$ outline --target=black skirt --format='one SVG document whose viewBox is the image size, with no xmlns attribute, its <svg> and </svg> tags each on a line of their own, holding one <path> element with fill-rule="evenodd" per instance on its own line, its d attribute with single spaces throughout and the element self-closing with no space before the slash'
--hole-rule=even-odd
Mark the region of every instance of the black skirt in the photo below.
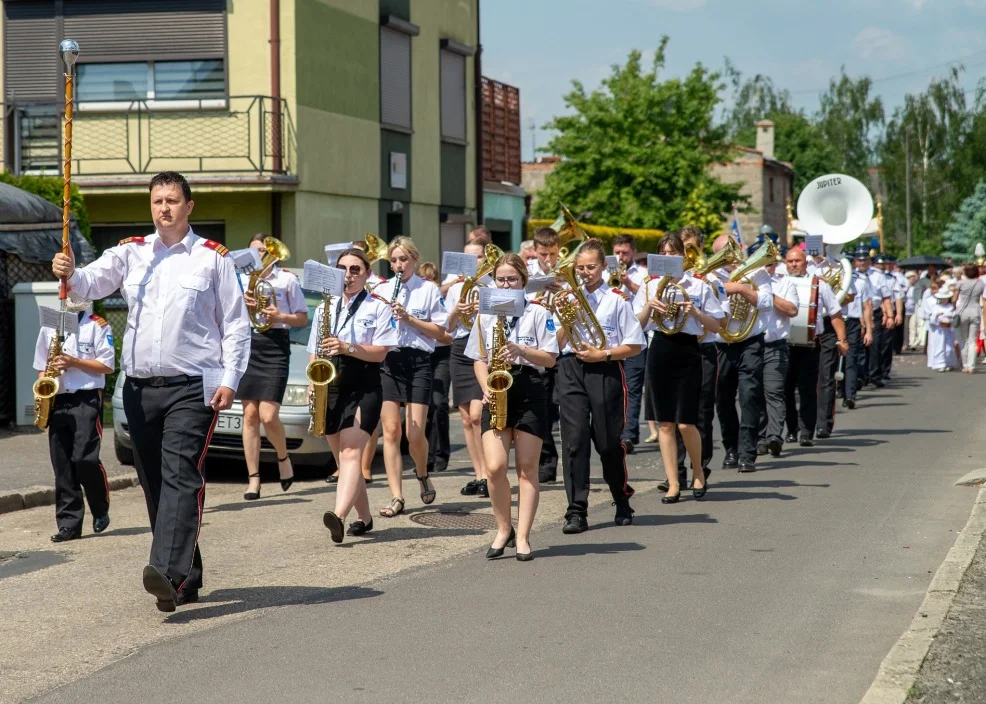
<svg viewBox="0 0 986 704">
<path fill-rule="evenodd" d="M 651 353 L 647 356 L 649 378 L 647 392 L 652 398 L 657 422 L 670 422 L 694 425 L 698 422 L 702 373 L 702 361 L 697 336 L 681 333 L 670 335 L 656 333 L 651 344 Z"/>
<path fill-rule="evenodd" d="M 543 378 L 536 369 L 525 365 L 515 365 L 511 370 L 513 384 L 507 392 L 507 418 L 505 428 L 526 433 L 543 439 L 548 429 L 548 402 Z M 491 430 L 489 406 L 485 405 L 482 412 L 481 428 L 483 433 Z"/>
<path fill-rule="evenodd" d="M 247 369 L 238 386 L 236 398 L 240 400 L 281 402 L 287 385 L 290 353 L 289 331 L 285 329 L 271 329 L 261 333 L 253 329 L 251 336 L 251 350 Z"/>
<path fill-rule="evenodd" d="M 655 353 L 655 349 L 652 343 L 649 341 L 645 359 L 644 411 L 644 421 L 657 421 L 654 393 L 651 380 L 653 373 L 652 367 L 653 363 L 652 357 Z"/>
<path fill-rule="evenodd" d="M 413 403 L 429 406 L 431 398 L 433 374 L 429 352 L 407 347 L 402 347 L 389 351 L 381 366 L 381 376 L 383 400 L 401 403 Z"/>
<path fill-rule="evenodd" d="M 465 355 L 465 350 L 469 337 L 463 337 L 453 341 L 451 348 L 451 368 L 453 404 L 456 408 L 469 404 L 473 401 L 482 400 L 482 390 L 475 374 L 474 364 L 475 360 Z"/>
<path fill-rule="evenodd" d="M 358 417 L 359 422 L 358 427 L 370 435 L 379 424 L 383 397 L 381 382 L 380 364 L 365 362 L 352 358 L 342 357 L 335 360 L 339 381 L 329 386 L 328 401 L 328 409 L 326 415 L 326 435 L 333 435 L 354 426 Z"/>
</svg>

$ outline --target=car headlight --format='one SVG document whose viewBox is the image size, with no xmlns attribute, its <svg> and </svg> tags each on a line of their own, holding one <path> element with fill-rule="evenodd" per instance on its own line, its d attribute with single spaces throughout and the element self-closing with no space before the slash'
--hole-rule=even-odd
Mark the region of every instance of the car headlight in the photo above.
<svg viewBox="0 0 986 704">
<path fill-rule="evenodd" d="M 307 385 L 287 385 L 282 401 L 282 406 L 308 406 L 307 389 Z"/>
</svg>

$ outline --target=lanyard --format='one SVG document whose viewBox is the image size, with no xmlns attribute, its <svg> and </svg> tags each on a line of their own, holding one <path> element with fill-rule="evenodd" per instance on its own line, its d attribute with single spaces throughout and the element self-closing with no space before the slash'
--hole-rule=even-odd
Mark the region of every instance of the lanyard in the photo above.
<svg viewBox="0 0 986 704">
<path fill-rule="evenodd" d="M 354 315 L 365 298 L 367 293 L 364 288 L 351 303 L 348 308 L 347 315 L 340 327 L 339 322 L 341 316 L 342 302 L 342 296 L 340 296 L 337 303 L 335 319 L 335 325 L 332 336 L 338 338 L 339 334 Z"/>
</svg>

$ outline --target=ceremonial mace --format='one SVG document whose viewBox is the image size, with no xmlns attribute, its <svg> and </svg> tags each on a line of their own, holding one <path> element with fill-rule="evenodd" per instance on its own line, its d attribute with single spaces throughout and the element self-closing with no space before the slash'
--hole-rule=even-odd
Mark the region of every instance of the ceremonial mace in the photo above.
<svg viewBox="0 0 986 704">
<path fill-rule="evenodd" d="M 63 191 L 62 253 L 69 256 L 70 240 L 71 165 L 75 67 L 79 54 L 79 44 L 73 40 L 65 39 L 60 44 L 59 48 L 65 68 L 64 79 L 65 111 L 64 134 Z M 59 293 L 60 307 L 64 317 L 67 307 L 69 288 L 66 276 L 60 279 Z M 64 339 L 64 321 L 58 335 Z"/>
</svg>

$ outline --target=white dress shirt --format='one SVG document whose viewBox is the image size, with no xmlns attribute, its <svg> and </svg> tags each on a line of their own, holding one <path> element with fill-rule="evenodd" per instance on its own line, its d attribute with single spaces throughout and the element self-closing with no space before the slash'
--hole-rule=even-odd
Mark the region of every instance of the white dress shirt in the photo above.
<svg viewBox="0 0 986 704">
<path fill-rule="evenodd" d="M 711 287 L 703 280 L 692 276 L 686 272 L 678 283 L 686 292 L 693 306 L 714 319 L 721 320 L 725 315 L 720 304 Z M 636 315 L 643 311 L 648 301 L 656 295 L 658 284 L 663 277 L 648 277 L 638 289 L 638 293 L 633 300 L 633 309 Z M 700 337 L 707 331 L 697 319 L 690 315 L 685 320 L 681 333 Z M 643 328 L 644 333 L 659 330 L 653 321 L 653 317 L 649 314 L 646 324 Z M 675 300 L 681 303 L 680 292 L 675 289 Z"/>
<path fill-rule="evenodd" d="M 788 339 L 790 335 L 790 329 L 793 318 L 783 314 L 774 307 L 765 313 L 765 343 Z M 800 306 L 800 301 L 798 289 L 793 278 L 786 275 L 782 277 L 775 277 L 773 283 L 773 291 L 774 295 L 798 307 Z"/>
<path fill-rule="evenodd" d="M 772 279 L 770 275 L 764 268 L 759 268 L 747 277 L 751 282 L 757 286 L 757 303 L 755 307 L 758 311 L 757 319 L 752 331 L 745 339 L 750 339 L 766 331 L 766 322 L 763 315 L 773 308 L 773 298 Z M 711 274 L 717 281 L 709 281 L 709 285 L 718 287 L 720 291 L 720 303 L 726 316 L 730 316 L 730 304 L 729 297 L 725 295 L 724 283 L 729 280 L 729 272 L 724 269 L 719 269 Z M 716 342 L 725 343 L 720 334 L 716 334 Z"/>
<path fill-rule="evenodd" d="M 512 318 L 507 318 L 505 322 L 510 331 L 506 339 L 521 346 L 534 348 L 557 355 L 559 351 L 554 320 L 543 306 L 529 302 L 525 308 L 523 315 L 518 318 L 511 330 Z M 487 315 L 478 315 L 474 326 L 470 332 L 464 355 L 476 360 L 487 361 L 487 356 L 480 354 L 479 341 L 482 334 L 484 349 L 487 355 L 492 348 L 494 324 L 498 321 L 496 317 Z M 545 369 L 520 356 L 506 358 L 511 365 L 529 366 L 541 372 Z"/>
<path fill-rule="evenodd" d="M 78 336 L 74 333 L 67 333 L 62 345 L 63 354 L 83 360 L 94 360 L 98 361 L 111 369 L 115 368 L 114 342 L 111 328 L 105 320 L 97 316 L 85 313 L 80 315 Z M 94 374 L 75 367 L 70 367 L 60 372 L 58 394 L 71 393 L 82 390 L 104 389 L 105 384 L 105 374 Z M 47 359 L 50 346 L 58 332 L 50 328 L 41 328 L 36 345 L 33 367 L 39 372 L 47 369 Z"/>
<path fill-rule="evenodd" d="M 841 313 L 841 308 L 831 286 L 824 281 L 819 280 L 818 285 L 817 310 L 815 328 L 816 335 L 821 335 L 824 331 L 824 318 Z"/>
<path fill-rule="evenodd" d="M 392 349 L 398 345 L 398 331 L 392 324 L 391 307 L 371 294 L 365 297 L 358 308 L 349 316 L 349 306 L 355 302 L 355 297 L 347 303 L 340 297 L 330 298 L 329 333 L 330 337 L 337 337 L 343 344 L 383 346 Z M 317 354 L 317 342 L 323 322 L 324 302 L 316 308 L 307 348 L 309 354 Z"/>
<path fill-rule="evenodd" d="M 619 290 L 607 287 L 604 282 L 593 292 L 589 292 L 583 285 L 581 289 L 595 315 L 606 338 L 606 349 L 611 349 L 624 344 L 645 346 L 646 340 L 640 325 L 634 313 L 632 304 L 626 300 Z M 574 350 L 568 340 L 561 354 L 572 354 Z M 555 313 L 554 322 L 556 328 L 560 329 L 560 321 Z"/>
<path fill-rule="evenodd" d="M 870 267 L 865 274 L 871 286 L 874 290 L 874 301 L 881 301 L 884 299 L 890 299 L 893 295 L 889 280 L 886 274 L 878 270 L 874 267 Z"/>
<path fill-rule="evenodd" d="M 446 309 L 450 317 L 458 305 L 465 282 L 464 280 L 459 280 L 449 288 L 446 298 Z M 461 339 L 470 335 L 471 330 L 465 324 L 461 315 L 458 315 L 456 327 L 452 332 L 453 339 Z M 483 275 L 478 282 L 479 287 L 487 287 L 492 286 L 492 279 L 488 276 Z"/>
<path fill-rule="evenodd" d="M 122 244 L 109 248 L 95 262 L 74 271 L 68 283 L 78 296 L 88 299 L 101 299 L 120 289 L 128 303 L 127 328 L 124 335 L 121 365 L 128 377 L 140 379 L 161 376 L 202 376 L 206 370 L 223 369 L 221 384 L 235 391 L 248 363 L 250 352 L 250 325 L 233 264 L 225 248 L 200 237 L 190 229 L 185 237 L 173 246 L 167 247 L 156 232 L 148 237 L 129 238 Z"/>
<path fill-rule="evenodd" d="M 641 266 L 634 261 L 627 269 L 627 277 L 637 285 L 638 287 L 642 285 L 648 276 L 648 272 L 647 268 Z M 624 293 L 633 298 L 635 294 L 629 288 L 625 283 L 620 288 Z"/>
<path fill-rule="evenodd" d="M 274 265 L 270 275 L 263 280 L 271 285 L 275 293 L 276 301 L 276 306 L 279 312 L 286 314 L 307 313 L 308 307 L 297 276 L 293 273 Z M 240 273 L 241 286 L 244 291 L 248 290 L 250 275 L 246 273 Z M 271 329 L 290 329 L 291 325 L 281 322 L 271 324 Z"/>
<path fill-rule="evenodd" d="M 874 293 L 867 276 L 858 272 L 853 272 L 852 287 L 850 291 L 856 297 L 844 307 L 843 317 L 862 320 L 864 303 L 868 300 L 874 300 Z"/>
<path fill-rule="evenodd" d="M 420 320 L 434 323 L 445 329 L 447 323 L 447 312 L 438 286 L 414 273 L 406 282 L 401 282 L 396 301 L 401 304 L 409 315 Z M 393 319 L 390 324 L 398 330 L 398 340 L 397 347 L 408 347 L 430 353 L 435 351 L 436 340 L 420 333 L 409 324 L 403 324 Z M 393 301 L 394 277 L 376 287 L 373 293 L 389 304 Z"/>
</svg>

